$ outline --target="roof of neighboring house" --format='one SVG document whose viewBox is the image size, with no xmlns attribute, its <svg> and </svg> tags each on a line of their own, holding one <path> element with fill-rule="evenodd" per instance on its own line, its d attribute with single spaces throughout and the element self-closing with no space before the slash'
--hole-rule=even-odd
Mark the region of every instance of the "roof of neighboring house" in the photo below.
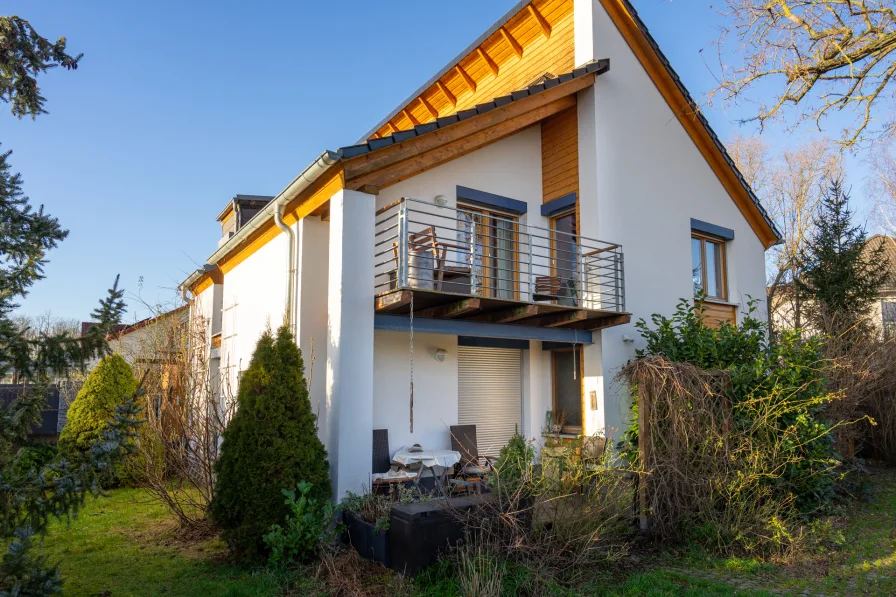
<svg viewBox="0 0 896 597">
<path fill-rule="evenodd" d="M 81 322 L 81 337 L 85 336 L 91 328 L 100 324 L 92 321 L 89 322 Z M 119 332 L 129 327 L 127 324 L 116 324 L 112 326 L 112 332 L 114 333 Z"/>
<path fill-rule="evenodd" d="M 113 331 L 107 335 L 107 340 L 119 339 L 131 333 L 147 326 L 159 320 L 183 311 L 187 309 L 188 305 L 186 304 L 156 316 L 144 319 L 130 325 L 117 325 L 113 327 Z"/>
<path fill-rule="evenodd" d="M 883 242 L 884 254 L 889 264 L 890 277 L 883 287 L 884 291 L 896 291 L 896 237 L 878 234 L 869 238 L 866 246 L 872 250 L 877 247 L 879 243 Z"/>
<path fill-rule="evenodd" d="M 561 84 L 592 73 L 599 75 L 610 70 L 610 63 L 608 59 L 588 62 L 572 71 L 555 77 L 546 78 L 541 82 L 503 96 L 495 98 L 491 101 L 478 105 L 474 108 L 463 110 L 428 123 L 417 125 L 412 129 L 400 131 L 381 138 L 371 139 L 358 144 L 340 148 L 336 152 L 341 158 L 348 159 L 423 135 L 490 111 L 530 96 L 534 95 Z"/>
</svg>

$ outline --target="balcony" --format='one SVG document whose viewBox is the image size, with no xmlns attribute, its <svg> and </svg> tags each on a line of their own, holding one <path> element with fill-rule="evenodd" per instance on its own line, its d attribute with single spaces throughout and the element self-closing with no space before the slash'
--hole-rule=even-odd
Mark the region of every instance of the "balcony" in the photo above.
<svg viewBox="0 0 896 597">
<path fill-rule="evenodd" d="M 443 318 L 542 327 L 593 330 L 629 322 L 630 316 L 625 310 L 623 253 L 620 245 L 587 238 L 577 234 L 523 224 L 510 217 L 473 209 L 442 206 L 409 198 L 403 199 L 376 211 L 375 250 L 375 309 L 377 313 L 410 314 L 412 308 L 415 317 Z"/>
</svg>

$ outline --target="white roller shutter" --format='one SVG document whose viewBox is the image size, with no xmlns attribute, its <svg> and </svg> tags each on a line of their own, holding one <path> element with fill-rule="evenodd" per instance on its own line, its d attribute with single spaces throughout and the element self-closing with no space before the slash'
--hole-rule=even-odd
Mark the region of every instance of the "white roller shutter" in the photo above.
<svg viewBox="0 0 896 597">
<path fill-rule="evenodd" d="M 522 351 L 517 349 L 466 347 L 460 346 L 458 350 L 458 424 L 475 424 L 477 428 L 477 440 L 480 455 L 496 456 L 521 424 L 522 407 L 521 376 Z"/>
</svg>

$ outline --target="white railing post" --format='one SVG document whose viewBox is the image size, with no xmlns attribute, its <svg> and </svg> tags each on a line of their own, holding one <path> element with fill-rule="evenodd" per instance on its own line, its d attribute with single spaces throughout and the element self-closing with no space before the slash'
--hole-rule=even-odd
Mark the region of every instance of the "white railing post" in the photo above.
<svg viewBox="0 0 896 597">
<path fill-rule="evenodd" d="M 576 243 L 577 256 L 579 264 L 578 269 L 579 273 L 578 308 L 585 308 L 585 270 L 583 246 L 580 239 L 577 239 L 580 241 Z"/>
<path fill-rule="evenodd" d="M 534 302 L 534 286 L 533 263 L 533 259 L 532 234 L 531 230 L 527 225 L 528 251 L 528 276 L 529 282 L 528 286 L 529 292 L 529 300 Z"/>
<path fill-rule="evenodd" d="M 617 311 L 623 312 L 625 311 L 624 290 L 622 280 L 622 253 L 616 253 L 614 261 L 615 277 L 615 283 L 616 305 Z"/>
<path fill-rule="evenodd" d="M 408 288 L 408 282 L 408 208 L 406 198 L 402 197 L 399 207 L 399 259 L 397 277 L 398 288 Z"/>
<path fill-rule="evenodd" d="M 470 228 L 471 232 L 470 245 L 470 268 L 471 275 L 470 279 L 471 289 L 471 294 L 474 295 L 478 294 L 478 285 L 479 287 L 478 277 L 476 271 L 476 253 L 475 253 L 477 233 L 477 226 L 475 217 L 471 217 L 471 224 Z"/>
</svg>

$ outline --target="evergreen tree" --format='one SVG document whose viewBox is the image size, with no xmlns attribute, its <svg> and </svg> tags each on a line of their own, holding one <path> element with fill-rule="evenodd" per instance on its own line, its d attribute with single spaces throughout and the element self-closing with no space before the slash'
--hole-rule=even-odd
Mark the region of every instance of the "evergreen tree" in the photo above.
<svg viewBox="0 0 896 597">
<path fill-rule="evenodd" d="M 797 281 L 797 289 L 814 324 L 819 328 L 836 333 L 852 330 L 863 333 L 867 331 L 865 319 L 889 276 L 883 244 L 869 247 L 865 228 L 852 224 L 849 197 L 840 180 L 832 180 L 822 199 L 814 230 L 801 255 L 801 273 Z"/>
<path fill-rule="evenodd" d="M 222 537 L 235 552 L 251 560 L 261 561 L 267 551 L 262 537 L 273 524 L 284 524 L 289 508 L 284 502 L 281 490 L 294 488 L 300 480 L 313 484 L 310 498 L 325 500 L 331 496 L 327 452 L 318 438 L 317 419 L 311 408 L 301 352 L 286 324 L 278 331 L 275 338 L 268 330 L 259 339 L 249 367 L 242 375 L 238 393 L 238 408 L 224 431 L 220 457 L 216 464 L 216 485 L 211 507 L 212 518 L 222 529 Z"/>
<path fill-rule="evenodd" d="M 126 402 L 137 391 L 138 383 L 129 364 L 119 354 L 113 354 L 104 357 L 91 372 L 69 408 L 65 425 L 59 437 L 59 447 L 62 454 L 74 462 L 81 463 L 89 461 L 91 446 L 101 438 L 109 420 L 113 418 L 118 407 Z M 104 484 L 116 484 L 123 481 L 122 471 L 117 469 L 104 472 L 103 478 Z"/>
<path fill-rule="evenodd" d="M 34 536 L 44 534 L 51 518 L 68 518 L 76 513 L 88 494 L 99 492 L 98 477 L 103 471 L 115 466 L 127 454 L 136 421 L 136 399 L 126 400 L 89 449 L 88 461 L 78 465 L 64 458 L 39 468 L 24 466 L 18 446 L 29 436 L 32 425 L 40 420 L 49 374 L 64 372 L 94 356 L 107 353 L 106 334 L 120 320 L 124 307 L 117 280 L 93 315 L 99 323 L 84 337 L 75 337 L 68 332 L 31 334 L 13 321 L 11 315 L 32 284 L 42 278 L 47 253 L 68 235 L 56 219 L 40 208 L 34 209 L 22 192 L 22 177 L 12 173 L 8 160 L 10 152 L 0 153 L 0 334 L 0 376 L 14 370 L 31 386 L 22 396 L 0 411 L 0 534 L 8 550 L 0 562 L 0 596 L 13 595 L 43 596 L 58 593 L 62 585 L 58 570 L 43 557 L 31 555 Z M 19 118 L 44 114 L 44 101 L 35 77 L 53 67 L 76 68 L 80 57 L 67 54 L 65 38 L 52 42 L 38 35 L 28 22 L 16 16 L 0 17 L 0 101 L 12 104 L 12 114 Z"/>
</svg>

